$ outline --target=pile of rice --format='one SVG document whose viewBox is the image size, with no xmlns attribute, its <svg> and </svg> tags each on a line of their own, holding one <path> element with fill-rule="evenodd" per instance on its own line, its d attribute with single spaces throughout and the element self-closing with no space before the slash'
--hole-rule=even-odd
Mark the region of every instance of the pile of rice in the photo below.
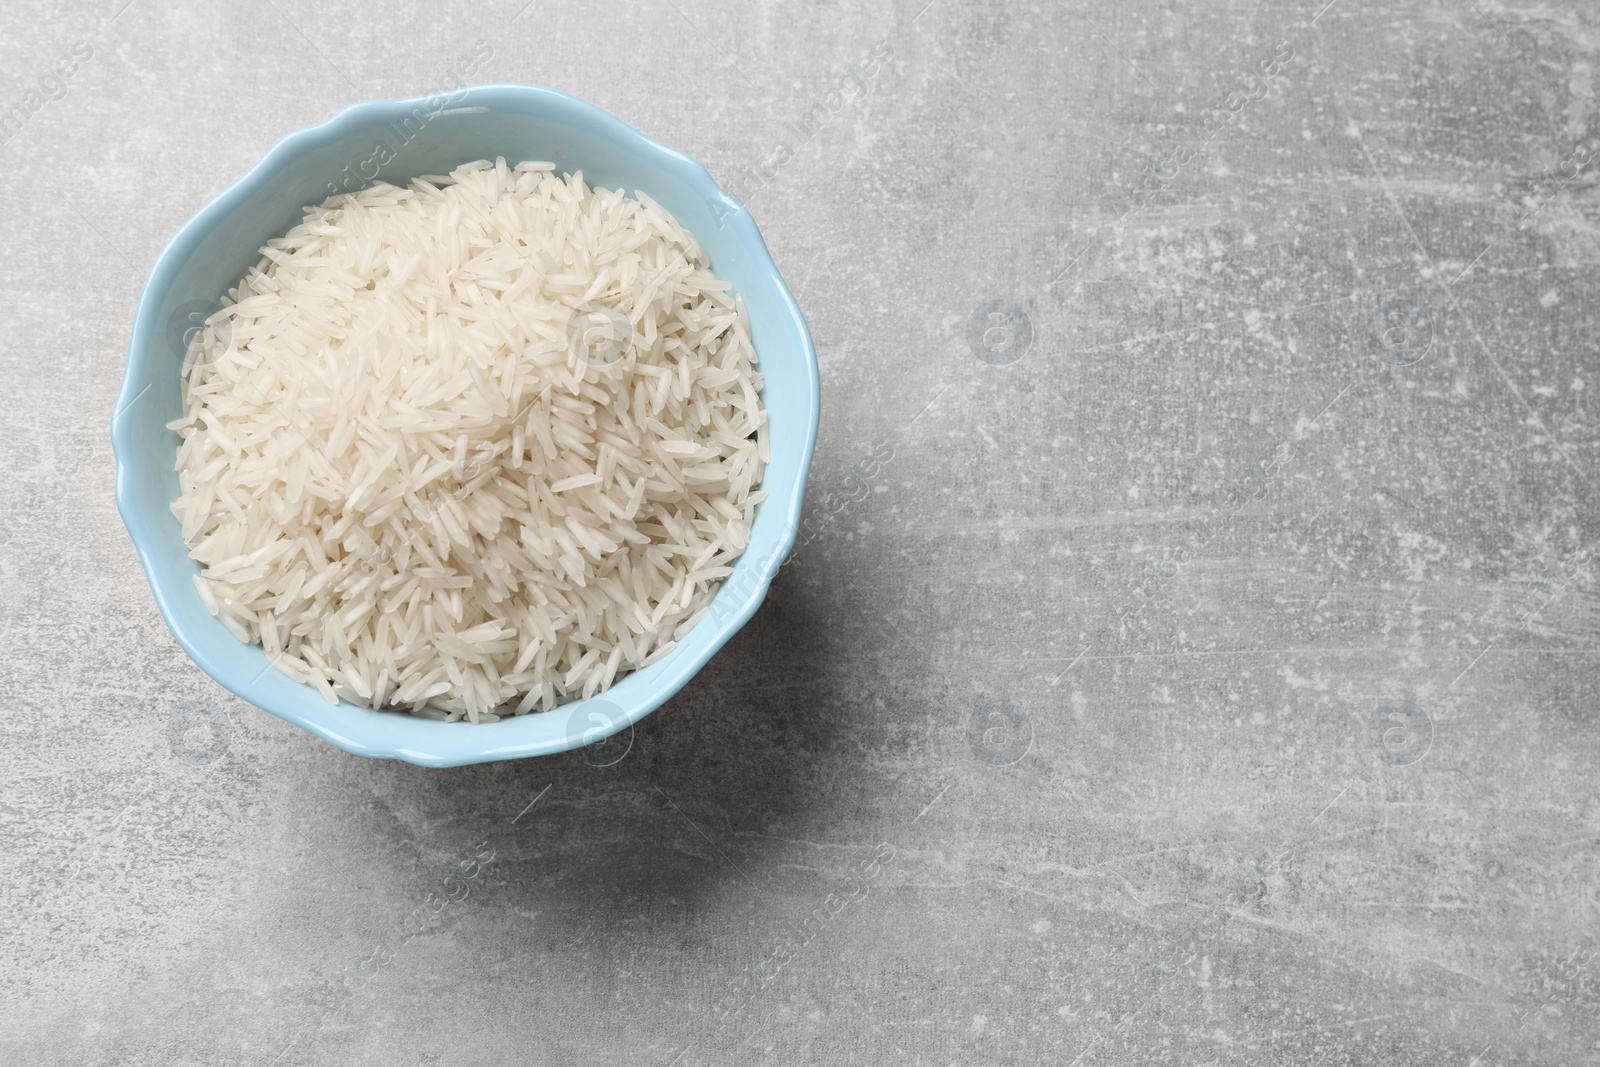
<svg viewBox="0 0 1600 1067">
<path fill-rule="evenodd" d="M 260 644 L 276 668 L 328 698 L 448 720 L 492 721 L 591 696 L 666 653 L 698 619 L 747 543 L 766 455 L 766 421 L 745 312 L 689 233 L 649 198 L 587 187 L 580 173 L 559 177 L 550 163 L 507 164 L 502 157 L 398 187 L 383 183 L 306 210 L 303 222 L 262 249 L 262 257 L 191 340 L 186 357 L 177 461 L 182 494 L 172 507 L 203 575 L 195 580 L 207 606 L 239 639 Z"/>
</svg>

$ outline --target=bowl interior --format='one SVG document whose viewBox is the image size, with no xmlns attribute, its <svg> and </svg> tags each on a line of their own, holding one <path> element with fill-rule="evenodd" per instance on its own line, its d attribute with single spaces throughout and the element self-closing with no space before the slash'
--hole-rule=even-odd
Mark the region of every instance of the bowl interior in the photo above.
<svg viewBox="0 0 1600 1067">
<path fill-rule="evenodd" d="M 282 141 L 245 177 L 188 221 L 161 254 L 138 304 L 125 380 L 113 420 L 118 501 L 163 615 L 182 646 L 208 674 L 239 696 L 350 751 L 439 766 L 557 752 L 598 740 L 629 725 L 673 695 L 754 611 L 794 537 L 818 420 L 818 378 L 814 352 L 803 320 L 748 214 L 693 161 L 648 139 L 611 116 L 566 94 L 531 86 L 481 86 L 438 97 L 364 103 Z M 617 682 L 603 697 L 491 724 L 449 724 L 325 701 L 314 691 L 271 669 L 261 648 L 243 644 L 206 610 L 191 579 L 200 568 L 188 555 L 170 505 L 179 495 L 174 462 L 178 437 L 164 425 L 180 415 L 179 376 L 187 335 L 258 258 L 259 246 L 299 222 L 304 207 L 379 179 L 402 185 L 418 175 L 446 173 L 464 161 L 495 158 L 554 161 L 559 171 L 581 170 L 590 186 L 646 192 L 700 240 L 717 272 L 745 299 L 765 384 L 761 393 L 770 421 L 770 462 L 762 480 L 769 497 L 757 507 L 750 545 L 699 624 L 662 660 Z"/>
</svg>

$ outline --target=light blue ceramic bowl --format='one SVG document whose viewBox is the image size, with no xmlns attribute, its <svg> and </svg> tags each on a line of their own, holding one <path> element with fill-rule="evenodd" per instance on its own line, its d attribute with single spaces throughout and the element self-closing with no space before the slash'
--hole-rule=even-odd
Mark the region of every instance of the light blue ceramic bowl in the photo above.
<svg viewBox="0 0 1600 1067">
<path fill-rule="evenodd" d="M 749 214 L 697 162 L 646 137 L 597 107 L 545 87 L 504 84 L 475 87 L 433 97 L 359 103 L 320 125 L 293 133 L 274 146 L 251 171 L 190 219 L 160 253 L 137 306 L 125 376 L 111 425 L 118 504 L 162 613 L 177 641 L 204 671 L 239 697 L 352 753 L 439 767 L 563 752 L 625 730 L 677 692 L 756 610 L 796 534 L 806 478 L 815 444 L 820 404 L 818 365 L 807 327 Z M 765 381 L 762 397 L 770 417 L 770 459 L 748 549 L 718 593 L 708 614 L 664 659 L 621 680 L 602 697 L 491 724 L 445 723 L 325 701 L 317 692 L 271 669 L 261 647 L 243 644 L 206 610 L 191 579 L 199 566 L 189 558 L 170 505 L 179 492 L 174 463 L 178 437 L 164 425 L 179 416 L 179 373 L 186 334 L 258 257 L 257 248 L 299 221 L 302 208 L 377 177 L 401 185 L 420 174 L 446 172 L 462 162 L 501 155 L 512 163 L 527 159 L 552 160 L 560 171 L 581 170 L 590 185 L 644 191 L 674 214 L 709 253 L 714 269 L 745 299 Z"/>
</svg>

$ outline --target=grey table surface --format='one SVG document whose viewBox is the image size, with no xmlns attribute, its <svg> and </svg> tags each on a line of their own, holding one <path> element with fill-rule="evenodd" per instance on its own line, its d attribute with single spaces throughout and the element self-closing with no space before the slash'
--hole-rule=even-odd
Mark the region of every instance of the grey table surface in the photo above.
<svg viewBox="0 0 1600 1067">
<path fill-rule="evenodd" d="M 1597 295 L 1600 9 L 1579 0 L 976 3 L 804 4 L 677 0 L 613 4 L 102 0 L 0 10 L 0 107 L 24 106 L 4 137 L 0 275 L 0 692 L 0 1060 L 8 1064 L 1328 1064 L 1477 1065 L 1600 1062 L 1600 747 Z M 752 623 L 619 749 L 437 772 L 349 756 L 231 697 L 190 664 L 162 624 L 113 504 L 108 425 L 139 287 L 164 240 L 282 136 L 356 101 L 434 91 L 474 49 L 489 52 L 469 80 L 535 82 L 573 92 L 697 158 L 749 204 L 816 334 L 825 404 L 802 544 Z"/>
</svg>

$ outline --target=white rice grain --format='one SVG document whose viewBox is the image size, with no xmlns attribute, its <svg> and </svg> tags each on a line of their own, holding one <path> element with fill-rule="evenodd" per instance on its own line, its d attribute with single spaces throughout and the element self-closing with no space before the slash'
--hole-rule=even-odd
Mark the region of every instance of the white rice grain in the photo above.
<svg viewBox="0 0 1600 1067">
<path fill-rule="evenodd" d="M 767 454 L 766 420 L 744 306 L 712 272 L 701 246 L 654 200 L 591 187 L 547 163 L 507 163 L 479 160 L 401 188 L 385 184 L 331 198 L 261 250 L 261 258 L 197 332 L 186 355 L 177 458 L 181 494 L 172 507 L 203 576 L 195 580 L 202 602 L 239 638 L 264 645 L 278 670 L 334 699 L 449 721 L 491 722 L 592 695 L 663 655 L 692 627 L 746 545 Z"/>
</svg>

